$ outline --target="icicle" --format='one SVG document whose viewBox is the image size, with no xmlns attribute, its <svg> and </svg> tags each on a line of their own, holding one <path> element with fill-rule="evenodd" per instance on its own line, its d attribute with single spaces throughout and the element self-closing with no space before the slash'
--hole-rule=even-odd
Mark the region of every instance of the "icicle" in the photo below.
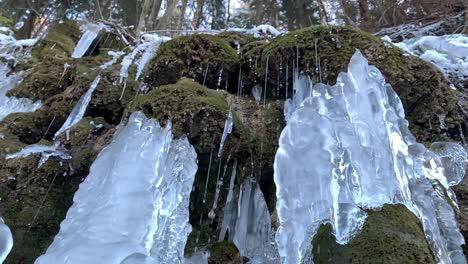
<svg viewBox="0 0 468 264">
<path fill-rule="evenodd" d="M 269 60 L 269 56 L 267 56 L 266 61 L 265 78 L 265 82 L 264 95 L 263 100 L 264 98 L 264 105 L 266 105 L 266 98 L 267 92 L 268 76 L 268 72 Z"/>
<path fill-rule="evenodd" d="M 453 209 L 448 203 L 445 194 L 454 199 L 450 186 L 459 182 L 463 178 L 468 160 L 466 151 L 463 147 L 453 143 L 436 143 L 429 149 L 418 143 L 409 130 L 400 98 L 386 82 L 379 70 L 367 62 L 360 52 L 356 52 L 350 61 L 347 73 L 340 73 L 336 85 L 332 86 L 321 84 L 314 85 L 314 95 L 304 98 L 297 92 L 299 103 L 295 109 L 289 99 L 286 105 L 290 110 L 287 125 L 282 132 L 274 164 L 274 178 L 277 189 L 277 202 L 276 207 L 280 224 L 276 238 L 282 262 L 295 264 L 307 261 L 311 251 L 311 239 L 323 222 L 331 223 L 338 244 L 346 243 L 361 230 L 366 218 L 366 213 L 362 208 L 377 209 L 386 204 L 403 204 L 417 216 L 422 224 L 427 239 L 439 263 L 466 263 L 461 247 L 465 242 L 458 228 Z"/>
<path fill-rule="evenodd" d="M 257 105 L 260 104 L 262 96 L 262 87 L 258 84 L 257 84 L 253 87 L 252 92 L 252 96 L 254 97 L 257 104 Z"/>
<path fill-rule="evenodd" d="M 208 69 L 209 65 L 207 64 L 205 71 L 202 85 L 205 86 L 207 76 L 208 72 Z"/>
<path fill-rule="evenodd" d="M 12 233 L 8 226 L 7 226 L 4 221 L 0 216 L 0 263 L 3 263 L 10 252 L 12 248 L 14 243 Z"/>
<path fill-rule="evenodd" d="M 94 80 L 87 92 L 82 96 L 78 102 L 74 107 L 67 119 L 60 129 L 56 132 L 54 136 L 54 140 L 63 132 L 69 129 L 79 122 L 83 117 L 88 106 L 91 100 L 92 96 L 100 81 L 100 76 L 98 75 Z"/>
<path fill-rule="evenodd" d="M 76 46 L 72 55 L 72 58 L 80 58 L 84 55 L 98 35 L 101 30 L 106 28 L 106 26 L 105 25 L 101 23 L 97 24 L 93 24 L 89 23 L 91 24 L 86 25 L 86 29 Z"/>
<path fill-rule="evenodd" d="M 68 153 L 67 150 L 60 146 L 60 142 L 55 142 L 54 145 L 49 146 L 37 144 L 27 146 L 18 152 L 17 153 L 7 154 L 5 158 L 8 159 L 24 158 L 34 154 L 40 154 L 41 156 L 38 165 L 38 169 L 51 157 L 59 157 L 60 159 L 67 160 L 72 158 Z"/>
<path fill-rule="evenodd" d="M 286 68 L 286 76 L 285 91 L 285 100 L 289 99 L 288 98 L 288 91 L 289 75 L 288 77 L 289 73 L 289 61 L 287 61 Z"/>
<path fill-rule="evenodd" d="M 220 192 L 224 182 L 224 178 L 226 174 L 230 156 L 229 156 L 227 161 L 225 165 L 224 164 L 224 168 L 222 176 L 220 178 L 221 161 L 220 161 L 218 170 L 218 174 L 216 182 L 216 186 L 215 195 L 213 203 L 212 208 L 209 213 L 208 216 L 212 221 L 212 223 L 216 215 L 216 211 L 218 204 Z"/>
<path fill-rule="evenodd" d="M 241 96 L 242 94 L 242 65 L 240 65 L 239 70 L 238 86 L 237 96 Z"/>
<path fill-rule="evenodd" d="M 229 111 L 227 119 L 226 119 L 220 144 L 218 154 L 218 158 L 221 158 L 223 150 L 224 145 L 226 140 L 228 136 L 232 131 L 233 125 L 233 116 L 231 111 Z"/>
<path fill-rule="evenodd" d="M 446 118 L 445 114 L 438 114 L 439 121 L 439 125 L 440 129 L 446 129 L 445 120 L 445 116 Z"/>
<path fill-rule="evenodd" d="M 224 214 L 223 215 L 223 220 L 220 231 L 219 240 L 224 240 L 225 237 L 228 230 L 229 230 L 230 234 L 234 229 L 235 222 L 236 216 L 236 210 L 234 206 L 236 204 L 233 202 L 234 194 L 234 185 L 236 177 L 237 165 L 237 160 L 236 160 L 233 166 L 230 181 L 228 194 L 226 200 L 225 206 L 223 210 Z"/>
<path fill-rule="evenodd" d="M 205 187 L 203 197 L 203 203 L 207 202 L 206 201 L 206 197 L 208 188 L 209 178 L 210 180 L 211 166 L 213 157 L 213 153 L 214 147 L 212 144 L 211 149 L 209 163 L 206 179 Z"/>
<path fill-rule="evenodd" d="M 464 133 L 461 125 L 459 122 L 458 127 L 458 129 L 460 134 L 460 138 L 462 143 L 466 148 L 467 144 L 467 142 L 466 144 Z"/>
<path fill-rule="evenodd" d="M 221 84 L 222 78 L 223 69 L 222 68 L 219 72 L 219 73 L 217 84 L 218 89 L 219 88 Z"/>
<path fill-rule="evenodd" d="M 189 223 L 189 200 L 197 168 L 196 162 L 197 158 L 195 151 L 186 138 L 176 140 L 172 138 L 171 123 L 162 128 L 156 120 L 146 118 L 143 113 L 137 112 L 130 116 L 128 124 L 115 134 L 111 144 L 102 151 L 92 165 L 89 174 L 74 195 L 74 203 L 68 211 L 65 220 L 61 223 L 59 232 L 45 253 L 36 260 L 35 264 L 54 263 L 182 263 L 184 259 L 184 250 L 191 227 Z"/>
</svg>

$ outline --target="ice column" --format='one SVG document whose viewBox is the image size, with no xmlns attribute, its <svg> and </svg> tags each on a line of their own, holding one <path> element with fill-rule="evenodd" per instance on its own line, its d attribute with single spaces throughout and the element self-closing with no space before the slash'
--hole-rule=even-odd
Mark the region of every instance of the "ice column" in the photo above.
<svg viewBox="0 0 468 264">
<path fill-rule="evenodd" d="M 101 152 L 91 167 L 90 173 L 74 195 L 74 202 L 61 226 L 59 233 L 45 254 L 37 259 L 35 263 L 67 263 L 72 264 L 91 263 L 183 263 L 183 254 L 186 241 L 191 229 L 189 222 L 189 199 L 197 167 L 196 163 L 197 157 L 195 151 L 186 138 L 177 140 L 172 139 L 171 124 L 163 128 L 153 119 L 147 119 L 141 111 L 131 114 L 127 125 L 115 134 L 112 143 Z"/>
<path fill-rule="evenodd" d="M 106 26 L 105 25 L 101 23 L 95 24 L 90 23 L 85 26 L 85 31 L 81 37 L 74 50 L 72 54 L 72 58 L 80 58 L 84 55 L 98 35 L 101 30 L 106 28 Z"/>
</svg>

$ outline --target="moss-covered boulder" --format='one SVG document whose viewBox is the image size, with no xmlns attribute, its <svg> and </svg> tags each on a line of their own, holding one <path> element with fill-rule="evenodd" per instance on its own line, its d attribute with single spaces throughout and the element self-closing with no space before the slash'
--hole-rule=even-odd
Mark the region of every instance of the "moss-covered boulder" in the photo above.
<svg viewBox="0 0 468 264">
<path fill-rule="evenodd" d="M 291 71 L 286 81 L 285 67 L 287 62 L 290 72 L 294 64 L 299 64 L 299 69 L 310 75 L 315 83 L 319 81 L 330 84 L 336 83 L 337 75 L 341 72 L 346 70 L 351 57 L 358 48 L 371 63 L 379 68 L 387 80 L 398 94 L 402 100 L 412 131 L 420 142 L 431 142 L 447 138 L 459 140 L 458 126 L 467 117 L 462 113 L 468 111 L 459 105 L 459 92 L 453 90 L 440 72 L 432 65 L 418 58 L 407 54 L 401 50 L 386 43 L 377 37 L 359 30 L 343 27 L 333 27 L 315 26 L 291 32 L 274 40 L 263 49 L 258 71 L 264 75 L 268 59 L 268 94 L 269 98 L 285 97 L 285 91 L 277 86 L 289 84 L 291 88 L 292 80 Z M 439 115 L 446 115 L 446 129 L 439 128 Z"/>
<path fill-rule="evenodd" d="M 13 30 L 13 28 L 14 24 L 12 20 L 4 16 L 1 16 L 0 14 L 0 27 L 3 27 Z"/>
<path fill-rule="evenodd" d="M 354 237 L 347 245 L 341 245 L 336 242 L 335 238 L 332 234 L 331 225 L 322 225 L 313 240 L 313 257 L 314 263 L 384 263 L 388 264 L 395 263 L 436 263 L 426 239 L 419 221 L 414 214 L 402 205 L 384 205 L 381 210 L 375 211 L 369 210 L 367 218 L 361 232 Z"/>
<path fill-rule="evenodd" d="M 245 263 L 244 259 L 240 256 L 239 251 L 235 245 L 231 242 L 227 241 L 219 241 L 212 246 L 210 250 L 210 256 L 208 259 L 208 264 L 241 264 Z"/>
<path fill-rule="evenodd" d="M 216 36 L 200 34 L 180 37 L 167 42 L 161 45 L 158 51 L 158 55 L 150 62 L 148 72 L 145 78 L 145 82 L 155 87 L 161 85 L 174 83 L 182 77 L 187 77 L 195 80 L 199 83 L 213 89 L 228 87 L 230 89 L 238 86 L 234 73 L 238 73 L 239 57 L 236 50 L 224 39 Z"/>
</svg>

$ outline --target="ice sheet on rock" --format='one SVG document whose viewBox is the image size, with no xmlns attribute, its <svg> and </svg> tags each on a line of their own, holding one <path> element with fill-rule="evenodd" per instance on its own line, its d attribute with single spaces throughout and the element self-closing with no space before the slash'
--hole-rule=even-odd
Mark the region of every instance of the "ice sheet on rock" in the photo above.
<svg viewBox="0 0 468 264">
<path fill-rule="evenodd" d="M 0 216 L 0 263 L 3 263 L 6 258 L 10 252 L 12 248 L 14 243 L 12 233 L 8 226 L 7 226 L 4 221 Z"/>
<path fill-rule="evenodd" d="M 428 36 L 413 38 L 399 43 L 395 43 L 395 45 L 433 64 L 453 83 L 459 87 L 468 88 L 468 75 L 465 73 L 468 72 L 468 36 L 461 34 L 452 34 L 454 35 L 438 36 Z"/>
<path fill-rule="evenodd" d="M 90 23 L 85 26 L 85 30 L 83 34 L 77 44 L 72 54 L 72 58 L 80 58 L 84 55 L 98 35 L 100 31 L 106 28 L 105 24 L 100 23 L 96 24 Z"/>
<path fill-rule="evenodd" d="M 144 42 L 135 47 L 132 52 L 125 56 L 121 64 L 122 65 L 120 73 L 120 83 L 123 83 L 128 77 L 128 73 L 130 66 L 134 63 L 137 67 L 137 71 L 136 75 L 135 80 L 139 79 L 147 63 L 155 56 L 158 49 L 161 44 L 171 39 L 167 37 L 160 37 L 155 34 L 145 34 L 141 37 Z M 139 54 L 142 56 L 137 60 L 136 59 Z"/>
<path fill-rule="evenodd" d="M 6 155 L 6 159 L 11 159 L 22 158 L 27 157 L 34 154 L 40 154 L 40 159 L 37 167 L 40 167 L 51 157 L 57 157 L 63 160 L 67 160 L 72 158 L 66 149 L 60 146 L 60 142 L 55 142 L 54 145 L 47 146 L 39 144 L 28 145 L 18 152 Z"/>
<path fill-rule="evenodd" d="M 257 38 L 263 35 L 269 35 L 275 37 L 279 36 L 281 33 L 281 32 L 277 30 L 277 29 L 270 25 L 259 25 L 249 30 L 249 33 L 251 33 L 255 35 L 253 36 Z"/>
<path fill-rule="evenodd" d="M 113 59 L 100 66 L 100 69 L 104 70 L 116 63 L 119 58 L 125 53 L 121 51 L 108 51 L 108 56 L 109 54 L 112 58 Z"/>
<path fill-rule="evenodd" d="M 41 102 L 39 101 L 34 102 L 26 98 L 22 98 L 10 97 L 6 95 L 8 91 L 12 89 L 20 83 L 24 79 L 23 73 L 10 73 L 10 67 L 4 63 L 0 63 L 0 120 L 2 120 L 8 115 L 12 113 L 23 112 L 33 112 L 38 109 L 42 106 Z"/>
<path fill-rule="evenodd" d="M 136 112 L 130 116 L 128 124 L 115 134 L 112 143 L 101 152 L 90 168 L 90 173 L 74 195 L 74 202 L 61 226 L 60 231 L 44 255 L 35 260 L 37 264 L 62 263 L 74 264 L 89 263 L 112 263 L 119 264 L 125 260 L 130 264 L 134 260 L 140 263 L 182 263 L 185 244 L 191 229 L 189 222 L 189 200 L 197 167 L 195 151 L 186 138 L 173 141 L 170 123 L 162 128 L 156 120 L 146 118 L 142 112 Z"/>
<path fill-rule="evenodd" d="M 360 231 L 367 215 L 361 208 L 375 209 L 387 204 L 401 203 L 407 206 L 421 220 L 427 239 L 440 263 L 465 263 L 460 245 L 465 244 L 456 224 L 453 210 L 442 196 L 450 184 L 440 184 L 447 176 L 444 169 L 444 164 L 465 162 L 453 159 L 451 155 L 438 154 L 417 143 L 408 126 L 400 99 L 387 83 L 378 69 L 370 65 L 358 51 L 350 61 L 347 73 L 340 73 L 336 85 L 330 86 L 319 84 L 313 86 L 311 94 L 299 103 L 288 101 L 289 106 L 287 125 L 282 132 L 274 164 L 274 177 L 277 188 L 277 202 L 276 207 L 280 224 L 276 237 L 280 255 L 283 263 L 300 263 L 310 257 L 312 237 L 322 223 L 330 223 L 338 243 L 344 244 Z M 449 154 L 454 149 L 461 152 L 457 157 L 467 155 L 463 148 L 450 147 Z M 449 176 L 452 182 L 463 176 Z M 295 86 L 304 85 L 296 79 Z M 445 155 L 451 162 L 441 160 Z"/>
<path fill-rule="evenodd" d="M 82 119 L 91 100 L 92 96 L 98 85 L 100 81 L 100 76 L 98 75 L 94 80 L 91 85 L 87 92 L 83 95 L 74 107 L 64 123 L 60 129 L 55 133 L 54 138 L 55 139 L 63 132 L 68 130 L 76 124 Z"/>
<path fill-rule="evenodd" d="M 223 132 L 221 139 L 218 154 L 219 159 L 222 155 L 224 145 L 226 140 L 228 136 L 232 131 L 233 127 L 233 116 L 231 111 L 229 111 L 224 127 Z"/>
</svg>

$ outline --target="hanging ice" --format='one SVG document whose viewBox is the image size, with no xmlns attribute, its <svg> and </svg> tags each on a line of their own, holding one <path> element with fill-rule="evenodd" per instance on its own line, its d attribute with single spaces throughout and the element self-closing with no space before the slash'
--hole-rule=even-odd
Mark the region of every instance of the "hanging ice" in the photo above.
<svg viewBox="0 0 468 264">
<path fill-rule="evenodd" d="M 98 75 L 94 80 L 91 85 L 87 92 L 83 95 L 77 103 L 72 110 L 70 114 L 67 118 L 65 122 L 60 129 L 56 132 L 54 136 L 54 140 L 63 132 L 69 129 L 76 124 L 82 119 L 91 100 L 92 96 L 100 81 L 100 76 Z"/>
<path fill-rule="evenodd" d="M 157 35 L 144 34 L 142 37 L 144 42 L 139 45 L 132 50 L 132 52 L 125 56 L 120 64 L 122 65 L 120 73 L 120 83 L 123 83 L 128 77 L 128 71 L 133 62 L 137 67 L 137 71 L 136 75 L 135 80 L 139 79 L 147 63 L 155 56 L 158 49 L 161 44 L 171 39 L 167 37 L 156 37 Z M 141 57 L 135 62 L 135 58 L 141 53 Z"/>
<path fill-rule="evenodd" d="M 13 239 L 12 234 L 9 228 L 4 222 L 4 221 L 0 216 L 0 263 L 3 263 L 6 258 L 10 252 L 13 246 Z"/>
<path fill-rule="evenodd" d="M 249 263 L 256 264 L 270 263 L 269 264 L 279 263 L 278 252 L 274 245 L 274 238 L 271 226 L 271 221 L 269 212 L 263 194 L 258 185 L 252 178 L 248 177 L 240 187 L 240 192 L 237 204 L 228 199 L 226 206 L 224 210 L 224 214 L 220 236 L 220 240 L 223 240 L 228 233 L 229 239 L 234 243 L 239 250 L 240 254 L 249 258 Z"/>
<path fill-rule="evenodd" d="M 170 124 L 163 128 L 156 120 L 146 118 L 142 112 L 131 114 L 128 124 L 115 135 L 112 143 L 101 152 L 91 167 L 89 175 L 80 186 L 74 197 L 74 202 L 61 226 L 59 233 L 45 254 L 36 260 L 37 264 L 61 263 L 65 264 L 100 263 L 118 264 L 123 263 L 183 263 L 184 246 L 191 229 L 189 222 L 189 199 L 197 167 L 196 163 L 197 157 L 195 151 L 186 138 L 173 141 Z"/>
<path fill-rule="evenodd" d="M 255 99 L 256 103 L 259 104 L 260 104 L 262 96 L 262 87 L 258 84 L 257 84 L 253 87 L 252 92 L 252 94 Z"/>
<path fill-rule="evenodd" d="M 76 46 L 72 55 L 72 58 L 80 58 L 84 55 L 98 35 L 101 30 L 106 28 L 107 27 L 103 24 L 101 23 L 95 24 L 90 23 L 85 26 L 85 32 L 84 32 Z"/>
<path fill-rule="evenodd" d="M 0 120 L 1 120 L 11 113 L 22 112 L 32 112 L 41 107 L 41 102 L 32 102 L 31 100 L 24 98 L 6 97 L 7 92 L 12 89 L 22 81 L 24 77 L 24 72 L 11 73 L 11 66 L 16 64 L 17 60 L 22 57 L 27 56 L 28 51 L 23 50 L 27 47 L 34 45 L 37 40 L 36 39 L 16 40 L 12 35 L 0 33 L 0 101 Z"/>
<path fill-rule="evenodd" d="M 59 142 L 54 142 L 54 145 L 47 146 L 45 145 L 35 144 L 27 146 L 20 151 L 19 152 L 6 155 L 6 159 L 24 158 L 34 154 L 40 154 L 41 156 L 38 165 L 39 169 L 50 157 L 57 157 L 63 160 L 71 159 L 71 157 L 65 148 L 61 147 Z"/>
<path fill-rule="evenodd" d="M 228 136 L 232 131 L 233 125 L 233 116 L 231 111 L 230 111 L 225 122 L 225 123 L 221 140 L 218 153 L 218 157 L 220 158 L 222 154 L 224 145 L 226 140 Z"/>
<path fill-rule="evenodd" d="M 448 178 L 451 183 L 459 181 L 463 175 L 448 175 L 447 173 L 462 173 L 460 169 L 450 169 L 455 164 L 457 168 L 465 168 L 467 163 L 465 149 L 444 144 L 444 151 L 432 151 L 417 143 L 409 130 L 400 99 L 387 83 L 377 68 L 370 66 L 360 52 L 356 52 L 350 62 L 347 73 L 340 73 L 336 85 L 332 87 L 321 84 L 314 86 L 311 94 L 290 115 L 287 125 L 281 135 L 274 165 L 277 190 L 277 211 L 280 224 L 276 237 L 282 262 L 295 264 L 309 261 L 312 238 L 321 223 L 330 223 L 338 243 L 344 244 L 359 232 L 367 216 L 361 208 L 379 208 L 384 204 L 400 203 L 406 205 L 421 221 L 428 241 L 439 263 L 466 263 L 461 247 L 464 240 L 458 229 L 452 208 L 445 199 L 445 187 L 439 184 L 439 179 Z"/>
<path fill-rule="evenodd" d="M 117 51 L 109 51 L 108 53 L 112 58 L 113 59 L 100 66 L 100 69 L 104 70 L 116 63 L 119 58 L 125 53 L 121 51 L 115 52 Z"/>
</svg>

